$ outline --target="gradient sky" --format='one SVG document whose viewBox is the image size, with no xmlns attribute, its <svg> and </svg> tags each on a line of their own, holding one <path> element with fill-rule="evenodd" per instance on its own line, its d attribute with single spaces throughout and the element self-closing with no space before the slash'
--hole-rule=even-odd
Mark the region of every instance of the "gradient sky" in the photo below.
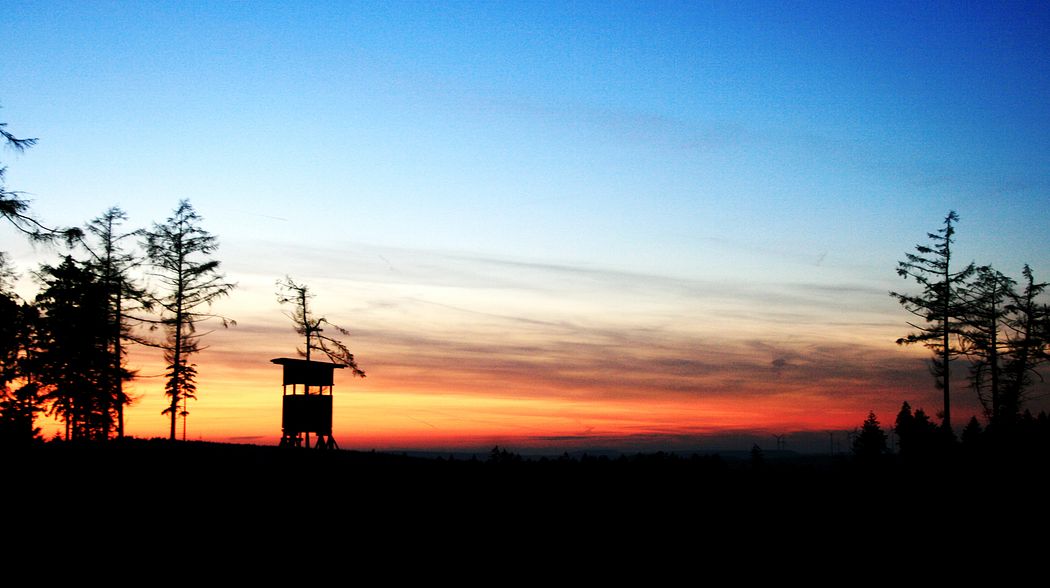
<svg viewBox="0 0 1050 588">
<path fill-rule="evenodd" d="M 915 288 L 895 275 L 896 262 L 957 209 L 959 260 L 993 264 L 1017 278 L 1025 262 L 1049 279 L 1050 106 L 1050 4 L 1032 3 L 654 2 L 273 2 L 14 2 L 0 13 L 0 117 L 16 135 L 41 139 L 25 154 L 3 153 L 10 188 L 27 192 L 39 217 L 55 225 L 80 225 L 114 204 L 127 210 L 131 229 L 165 219 L 180 198 L 189 198 L 222 245 L 218 256 L 237 290 L 218 310 L 239 320 L 236 328 L 209 335 L 199 357 L 200 399 L 190 406 L 189 437 L 274 443 L 279 438 L 280 374 L 269 358 L 293 355 L 297 339 L 274 297 L 274 282 L 286 274 L 313 287 L 317 310 L 353 332 L 348 342 L 369 378 L 336 381 L 336 437 L 342 447 L 683 447 L 708 435 L 854 428 L 872 408 L 888 424 L 904 399 L 933 413 L 940 405 L 921 350 L 896 347 L 908 317 L 886 292 Z M 131 367 L 141 369 L 128 427 L 137 436 L 166 434 L 158 353 L 136 349 Z M 59 252 L 33 249 L 11 228 L 0 230 L 0 243 L 25 275 Z M 961 379 L 953 412 L 961 420 L 977 411 Z"/>
</svg>

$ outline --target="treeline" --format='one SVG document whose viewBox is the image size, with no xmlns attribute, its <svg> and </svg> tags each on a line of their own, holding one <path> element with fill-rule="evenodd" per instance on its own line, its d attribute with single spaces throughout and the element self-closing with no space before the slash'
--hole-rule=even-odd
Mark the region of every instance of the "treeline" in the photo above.
<svg viewBox="0 0 1050 588">
<path fill-rule="evenodd" d="M 124 385 L 136 375 L 126 362 L 128 344 L 140 344 L 156 348 L 164 357 L 170 436 L 175 439 L 177 418 L 188 416 L 187 400 L 195 398 L 196 365 L 191 360 L 200 349 L 199 323 L 214 318 L 231 322 L 210 312 L 210 303 L 233 289 L 219 271 L 219 262 L 209 257 L 216 247 L 216 239 L 199 227 L 200 219 L 188 201 L 182 201 L 166 221 L 145 229 L 121 232 L 126 216 L 119 208 L 110 208 L 70 240 L 58 264 L 44 264 L 32 274 L 41 289 L 31 300 L 22 299 L 14 290 L 14 272 L 4 254 L 0 253 L 0 437 L 7 443 L 26 443 L 40 435 L 33 423 L 40 412 L 56 417 L 64 423 L 66 440 L 100 440 L 124 436 L 124 408 L 132 401 Z"/>
<path fill-rule="evenodd" d="M 1035 396 L 1038 383 L 1044 382 L 1040 371 L 1050 359 L 1050 305 L 1044 300 L 1048 283 L 1038 281 L 1027 263 L 1020 270 L 1020 280 L 1012 278 L 991 265 L 958 264 L 952 248 L 959 215 L 950 210 L 938 231 L 927 234 L 930 243 L 918 245 L 898 263 L 897 274 L 922 286 L 919 294 L 889 293 L 915 318 L 907 323 L 914 330 L 896 341 L 899 345 L 921 344 L 931 351 L 930 370 L 943 397 L 943 409 L 936 415 L 941 421 L 937 423 L 921 408 L 914 411 L 906 400 L 893 423 L 901 455 L 928 456 L 962 448 L 971 451 L 1038 449 L 1050 451 L 1050 418 L 1043 410 L 1036 416 L 1024 406 Z M 967 387 L 983 408 L 984 426 L 974 414 L 957 438 L 952 423 L 952 365 L 959 360 L 966 364 Z M 886 437 L 874 413 L 870 413 L 859 432 L 853 448 L 857 455 L 872 456 L 887 452 Z"/>
<path fill-rule="evenodd" d="M 1021 283 L 990 265 L 977 265 L 972 261 L 961 267 L 954 265 L 952 246 L 958 214 L 951 210 L 944 220 L 944 226 L 935 233 L 929 233 L 930 245 L 916 245 L 916 253 L 910 253 L 898 264 L 897 273 L 904 278 L 911 278 L 922 287 L 922 292 L 914 295 L 891 292 L 904 308 L 922 322 L 908 322 L 914 331 L 896 341 L 902 345 L 920 343 L 932 351 L 931 369 L 937 388 L 943 391 L 944 408 L 940 416 L 946 429 L 951 430 L 951 363 L 961 357 L 968 362 L 968 384 L 982 405 L 990 427 L 1009 427 L 1016 423 L 1035 383 L 1043 380 L 1038 371 L 1050 358 L 1050 306 L 1042 298 L 1048 284 L 1037 281 L 1027 263 L 1021 268 Z"/>
<path fill-rule="evenodd" d="M 211 302 L 229 293 L 235 285 L 226 282 L 213 255 L 217 247 L 216 238 L 201 228 L 201 219 L 187 200 L 180 201 L 169 218 L 146 229 L 125 230 L 126 213 L 114 206 L 82 227 L 51 228 L 36 220 L 21 193 L 7 188 L 0 165 L 0 216 L 30 240 L 63 249 L 58 263 L 41 265 L 32 274 L 40 290 L 32 299 L 24 299 L 15 292 L 16 273 L 6 254 L 0 251 L 0 444 L 24 444 L 39 438 L 40 430 L 34 424 L 40 412 L 59 418 L 64 425 L 65 440 L 104 440 L 125 435 L 124 409 L 132 400 L 124 385 L 136 375 L 126 364 L 128 344 L 148 345 L 163 354 L 168 405 L 163 412 L 170 417 L 170 438 L 176 438 L 176 418 L 188 416 L 187 400 L 195 398 L 196 365 L 191 360 L 200 349 L 200 323 L 214 318 L 226 325 L 231 322 L 210 312 Z M 0 123 L 5 146 L 20 151 L 35 144 L 35 139 L 18 139 Z"/>
<path fill-rule="evenodd" d="M 958 436 L 943 427 L 943 422 L 937 423 L 921 408 L 913 410 L 909 402 L 904 401 L 890 429 L 884 431 L 874 411 L 869 414 L 860 429 L 855 432 L 852 445 L 853 454 L 863 462 L 870 462 L 891 453 L 891 444 L 899 456 L 907 462 L 927 464 L 946 459 L 980 460 L 988 458 L 999 460 L 1009 457 L 1022 460 L 1035 457 L 1041 460 L 1050 453 L 1050 416 L 1044 411 L 1034 414 L 1026 409 L 1007 426 L 983 426 L 974 414 Z M 895 436 L 894 443 L 890 443 L 890 434 Z"/>
</svg>

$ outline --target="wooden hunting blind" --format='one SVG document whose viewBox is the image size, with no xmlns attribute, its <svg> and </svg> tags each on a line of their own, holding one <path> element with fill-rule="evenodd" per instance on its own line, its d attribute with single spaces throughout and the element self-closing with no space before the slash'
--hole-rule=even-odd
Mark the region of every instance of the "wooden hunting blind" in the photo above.
<svg viewBox="0 0 1050 588">
<path fill-rule="evenodd" d="M 270 361 L 283 367 L 282 386 L 283 390 L 282 429 L 281 446 L 310 447 L 310 433 L 317 435 L 316 448 L 327 449 L 337 448 L 332 432 L 333 380 L 334 369 L 343 369 L 346 366 L 332 363 L 289 358 L 275 358 Z"/>
</svg>

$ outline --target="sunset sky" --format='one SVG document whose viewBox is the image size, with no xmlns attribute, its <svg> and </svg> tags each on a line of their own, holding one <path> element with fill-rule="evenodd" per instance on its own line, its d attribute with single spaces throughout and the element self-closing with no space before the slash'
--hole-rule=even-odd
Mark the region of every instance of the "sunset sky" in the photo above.
<svg viewBox="0 0 1050 588">
<path fill-rule="evenodd" d="M 1050 5 L 1045 2 L 380 2 L 12 2 L 0 11 L 0 118 L 16 136 L 40 138 L 25 154 L 2 151 L 9 189 L 25 191 L 38 217 L 53 225 L 80 225 L 116 204 L 128 212 L 128 230 L 165 220 L 181 198 L 188 198 L 221 244 L 217 257 L 237 290 L 216 308 L 239 324 L 207 335 L 199 366 L 199 399 L 189 407 L 188 438 L 276 444 L 280 434 L 280 370 L 269 359 L 294 355 L 298 339 L 275 297 L 275 282 L 286 275 L 311 286 L 317 311 L 352 331 L 347 341 L 368 378 L 336 377 L 335 437 L 343 449 L 640 447 L 686 448 L 749 433 L 772 441 L 771 433 L 853 429 L 872 409 L 888 425 L 904 399 L 934 414 L 941 403 L 925 364 L 928 351 L 895 346 L 909 318 L 887 291 L 918 291 L 894 274 L 897 262 L 956 209 L 958 260 L 988 263 L 1017 278 L 1026 262 L 1043 281 L 1050 278 Z M 167 435 L 159 352 L 136 348 L 129 367 L 139 370 L 127 430 L 138 437 Z M 34 249 L 11 227 L 0 227 L 0 243 L 24 277 L 18 291 L 30 298 L 37 290 L 30 273 L 63 250 Z M 957 426 L 979 411 L 960 370 L 952 414 Z"/>
</svg>

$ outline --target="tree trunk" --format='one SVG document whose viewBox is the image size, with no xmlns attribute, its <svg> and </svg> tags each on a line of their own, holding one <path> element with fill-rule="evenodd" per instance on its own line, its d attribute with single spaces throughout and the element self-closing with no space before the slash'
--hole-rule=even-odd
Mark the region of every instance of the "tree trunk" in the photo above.
<svg viewBox="0 0 1050 588">
<path fill-rule="evenodd" d="M 119 287 L 116 292 L 115 309 L 115 321 L 113 337 L 114 353 L 114 379 L 115 377 L 114 393 L 117 404 L 117 439 L 124 439 L 124 407 L 123 380 L 121 367 L 122 361 L 122 343 L 121 339 L 122 333 L 122 299 Z"/>
<path fill-rule="evenodd" d="M 951 431 L 950 392 L 950 342 L 951 290 L 948 257 L 945 259 L 945 291 L 943 307 L 943 347 L 942 354 L 943 368 L 942 372 L 944 413 L 942 423 L 943 428 L 947 431 Z"/>
<path fill-rule="evenodd" d="M 171 393 L 172 397 L 170 408 L 170 440 L 176 440 L 176 421 L 178 413 L 178 406 L 182 390 L 182 367 L 181 363 L 182 351 L 182 334 L 184 315 L 182 306 L 183 290 L 182 281 L 180 277 L 176 298 L 175 334 L 173 354 L 173 369 L 172 373 L 173 381 Z"/>
</svg>

